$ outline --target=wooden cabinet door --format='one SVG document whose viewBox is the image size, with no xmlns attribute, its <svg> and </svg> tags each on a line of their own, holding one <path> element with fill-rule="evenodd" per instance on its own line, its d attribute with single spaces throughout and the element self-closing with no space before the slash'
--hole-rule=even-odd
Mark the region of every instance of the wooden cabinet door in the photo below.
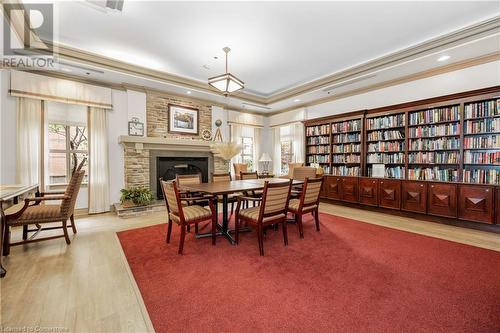
<svg viewBox="0 0 500 333">
<path fill-rule="evenodd" d="M 407 181 L 402 181 L 402 210 L 409 211 L 413 212 L 426 213 L 427 205 L 427 185 L 425 182 Z"/>
<path fill-rule="evenodd" d="M 341 190 L 341 197 L 343 201 L 354 202 L 358 202 L 358 177 L 343 177 L 341 180 L 342 187 Z"/>
<path fill-rule="evenodd" d="M 379 206 L 381 207 L 393 209 L 400 209 L 401 203 L 401 180 L 385 179 L 380 179 L 379 182 Z"/>
<path fill-rule="evenodd" d="M 327 192 L 327 198 L 336 200 L 340 200 L 341 198 L 341 178 L 336 176 L 330 176 L 328 177 L 327 178 L 327 184 L 326 188 Z"/>
<path fill-rule="evenodd" d="M 457 184 L 439 183 L 429 183 L 428 186 L 428 214 L 439 216 L 450 217 L 457 218 Z"/>
<path fill-rule="evenodd" d="M 458 185 L 458 215 L 459 219 L 492 224 L 494 221 L 494 187 L 477 185 Z"/>
<path fill-rule="evenodd" d="M 359 183 L 359 199 L 360 203 L 367 205 L 378 206 L 378 180 L 370 178 L 360 178 Z"/>
</svg>

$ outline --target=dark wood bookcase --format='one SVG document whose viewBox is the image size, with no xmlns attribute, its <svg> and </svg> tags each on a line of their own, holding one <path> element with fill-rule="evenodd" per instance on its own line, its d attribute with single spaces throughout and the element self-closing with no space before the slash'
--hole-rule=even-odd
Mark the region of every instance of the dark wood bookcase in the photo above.
<svg viewBox="0 0 500 333">
<path fill-rule="evenodd" d="M 330 199 L 386 208 L 478 222 L 500 224 L 500 170 L 500 86 L 493 87 L 369 110 L 356 111 L 346 114 L 305 121 L 306 131 L 306 165 L 312 165 L 318 161 L 325 170 L 325 179 L 322 197 Z M 378 164 L 377 169 L 384 170 L 384 177 L 373 177 L 373 167 Z"/>
</svg>

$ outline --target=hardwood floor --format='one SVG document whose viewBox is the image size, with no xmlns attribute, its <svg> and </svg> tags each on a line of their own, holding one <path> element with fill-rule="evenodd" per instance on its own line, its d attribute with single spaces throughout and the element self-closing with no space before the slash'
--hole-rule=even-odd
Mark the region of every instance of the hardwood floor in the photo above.
<svg viewBox="0 0 500 333">
<path fill-rule="evenodd" d="M 72 244 L 68 247 L 62 239 L 13 247 L 10 255 L 4 262 L 8 272 L 7 277 L 1 280 L 1 307 L 0 327 L 57 327 L 72 332 L 150 332 L 154 331 L 116 236 L 116 231 L 147 226 L 165 222 L 165 214 L 161 212 L 150 215 L 126 219 L 117 218 L 113 213 L 95 216 L 84 216 L 77 218 L 78 235 L 72 236 Z M 341 206 L 322 203 L 319 207 L 321 211 L 366 222 L 485 248 L 500 251 L 500 235 L 481 231 L 467 229 Z M 18 240 L 21 236 L 20 229 L 13 230 L 13 238 Z"/>
</svg>

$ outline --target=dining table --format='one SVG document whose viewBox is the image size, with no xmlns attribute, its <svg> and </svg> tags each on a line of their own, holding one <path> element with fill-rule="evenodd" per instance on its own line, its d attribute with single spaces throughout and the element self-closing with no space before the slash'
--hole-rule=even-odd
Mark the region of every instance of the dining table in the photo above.
<svg viewBox="0 0 500 333">
<path fill-rule="evenodd" d="M 217 222 L 218 231 L 216 236 L 224 236 L 230 243 L 234 245 L 235 241 L 232 235 L 235 231 L 229 229 L 228 201 L 229 194 L 238 193 L 261 190 L 263 189 L 266 182 L 272 183 L 289 182 L 289 179 L 279 178 L 271 178 L 267 179 L 254 179 L 223 181 L 209 183 L 191 184 L 187 184 L 180 187 L 182 191 L 200 192 L 212 195 L 217 197 L 222 196 L 222 225 Z M 211 233 L 203 233 L 195 235 L 198 238 L 211 237 Z M 303 180 L 293 180 L 292 185 L 298 185 L 303 184 Z M 217 213 L 217 219 L 219 218 Z"/>
<path fill-rule="evenodd" d="M 3 254 L 3 247 L 4 233 L 6 228 L 7 218 L 5 212 L 6 209 L 14 205 L 18 204 L 20 198 L 24 197 L 31 193 L 39 194 L 39 185 L 37 184 L 26 185 L 18 184 L 13 184 L 11 185 L 0 185 L 0 214 L 1 218 L 0 231 L 0 278 L 2 278 L 6 275 L 6 271 L 2 264 Z"/>
</svg>

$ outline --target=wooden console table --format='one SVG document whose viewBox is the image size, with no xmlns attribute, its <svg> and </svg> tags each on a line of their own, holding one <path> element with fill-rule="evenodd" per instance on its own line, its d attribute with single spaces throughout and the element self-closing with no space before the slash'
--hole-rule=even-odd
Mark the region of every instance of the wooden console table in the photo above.
<svg viewBox="0 0 500 333">
<path fill-rule="evenodd" d="M 34 192 L 38 193 L 39 184 L 29 185 L 0 185 L 0 213 L 1 217 L 0 238 L 0 277 L 2 278 L 6 275 L 6 271 L 2 265 L 3 249 L 3 242 L 4 234 L 6 227 L 6 222 L 5 209 L 14 205 L 19 202 L 19 198 L 24 196 L 29 193 Z"/>
</svg>

